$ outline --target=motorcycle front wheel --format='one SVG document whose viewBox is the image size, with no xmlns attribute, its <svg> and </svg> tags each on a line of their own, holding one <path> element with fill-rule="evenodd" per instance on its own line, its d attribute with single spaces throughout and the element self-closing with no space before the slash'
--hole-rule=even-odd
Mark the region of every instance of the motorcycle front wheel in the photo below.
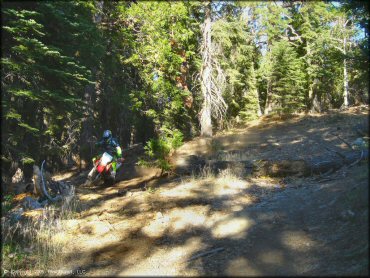
<svg viewBox="0 0 370 278">
<path fill-rule="evenodd" d="M 93 186 L 97 186 L 101 177 L 100 173 L 98 173 L 96 169 L 93 169 L 91 173 L 89 173 L 89 175 L 85 183 L 86 185 Z"/>
<path fill-rule="evenodd" d="M 99 173 L 97 173 L 93 179 L 92 178 L 91 185 L 95 186 L 99 185 L 99 184 L 101 180 L 101 174 Z"/>
<path fill-rule="evenodd" d="M 104 176 L 104 185 L 106 186 L 110 186 L 114 185 L 115 181 L 115 179 L 109 175 L 105 175 L 107 176 Z"/>
</svg>

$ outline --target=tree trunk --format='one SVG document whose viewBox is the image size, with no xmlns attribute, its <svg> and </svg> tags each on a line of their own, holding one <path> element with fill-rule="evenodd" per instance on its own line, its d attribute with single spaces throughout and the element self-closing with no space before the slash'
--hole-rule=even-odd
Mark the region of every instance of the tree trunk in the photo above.
<svg viewBox="0 0 370 278">
<path fill-rule="evenodd" d="M 312 113 L 316 112 L 321 113 L 322 109 L 321 97 L 318 96 L 318 92 L 316 91 L 315 93 L 314 88 L 318 82 L 318 81 L 319 80 L 315 79 L 311 82 L 310 87 L 310 91 L 311 95 L 310 97 L 311 111 Z"/>
<path fill-rule="evenodd" d="M 260 117 L 262 116 L 262 112 L 259 101 L 259 94 L 257 89 L 256 88 L 257 100 L 257 116 Z"/>
<path fill-rule="evenodd" d="M 259 95 L 257 87 L 256 72 L 255 74 L 254 63 L 252 66 L 252 73 L 251 71 L 253 86 L 253 93 L 255 94 L 256 104 L 257 115 L 258 117 L 262 116 L 262 114 L 259 99 Z"/>
<path fill-rule="evenodd" d="M 201 136 L 206 137 L 211 137 L 212 135 L 211 108 L 211 100 L 210 96 L 212 92 L 211 91 L 211 82 L 210 82 L 212 70 L 211 69 L 210 57 L 211 53 L 210 51 L 211 47 L 211 1 L 207 1 L 205 7 L 205 19 L 203 29 L 203 45 L 202 58 L 201 81 L 201 89 L 203 97 L 203 102 L 200 119 L 201 131 Z"/>
<path fill-rule="evenodd" d="M 313 95 L 311 103 L 312 103 L 312 107 L 311 112 L 316 112 L 321 113 L 322 109 L 321 99 L 320 101 L 318 98 L 317 93 L 313 93 L 315 94 Z"/>
<path fill-rule="evenodd" d="M 269 113 L 272 109 L 272 100 L 271 85 L 271 81 L 270 78 L 267 82 L 267 83 L 266 100 L 264 110 L 264 115 L 268 115 Z"/>
<path fill-rule="evenodd" d="M 212 137 L 212 132 L 211 113 L 211 108 L 210 104 L 206 99 L 203 103 L 203 107 L 201 113 L 201 117 L 200 121 L 201 125 L 201 136 L 204 137 Z"/>
<path fill-rule="evenodd" d="M 345 56 L 344 58 L 344 66 L 343 64 L 344 70 L 344 80 L 343 78 L 344 86 L 343 96 L 344 98 L 344 102 L 343 104 L 346 109 L 348 106 L 348 84 L 347 67 L 347 61 Z M 346 38 L 344 38 L 343 43 L 343 50 L 344 57 L 346 54 Z"/>
<path fill-rule="evenodd" d="M 309 71 L 308 74 L 308 103 L 307 107 L 310 112 L 314 112 L 315 111 L 313 103 L 314 97 L 314 92 L 313 87 L 314 89 L 314 84 L 313 79 Z M 307 40 L 307 54 L 306 52 L 307 58 L 307 65 L 309 69 L 311 66 L 311 50 L 309 42 Z"/>
<path fill-rule="evenodd" d="M 308 106 L 310 111 L 313 112 L 313 94 L 314 96 L 313 91 L 313 84 L 312 82 L 307 86 L 309 86 L 308 93 L 308 103 L 309 101 Z M 311 81 L 310 79 L 309 77 L 309 81 Z"/>
<path fill-rule="evenodd" d="M 131 125 L 130 134 L 130 138 L 129 147 L 133 146 L 136 132 L 135 126 L 133 125 Z"/>
<path fill-rule="evenodd" d="M 256 99 L 258 100 L 257 104 L 257 116 L 260 117 L 262 116 L 262 112 L 259 100 L 259 98 Z M 257 96 L 258 97 L 258 90 L 256 90 Z"/>
<path fill-rule="evenodd" d="M 84 98 L 84 113 L 82 121 L 81 129 L 80 142 L 80 154 L 79 152 L 80 160 L 80 169 L 83 169 L 87 167 L 92 155 L 91 142 L 89 145 L 90 138 L 93 134 L 94 122 L 94 102 L 96 98 L 96 90 L 95 85 L 90 84 L 85 87 Z M 100 23 L 102 19 L 102 13 L 104 1 L 94 1 L 97 8 L 97 12 L 93 15 L 93 19 L 96 24 Z M 95 80 L 98 70 L 97 68 L 92 68 L 92 75 Z"/>
<path fill-rule="evenodd" d="M 91 150 L 89 145 L 90 138 L 93 134 L 93 124 L 94 120 L 93 115 L 93 101 L 95 93 L 95 85 L 88 85 L 85 89 L 84 98 L 84 102 L 85 108 L 84 115 L 82 121 L 80 141 L 80 169 L 86 168 L 91 158 Z"/>
</svg>

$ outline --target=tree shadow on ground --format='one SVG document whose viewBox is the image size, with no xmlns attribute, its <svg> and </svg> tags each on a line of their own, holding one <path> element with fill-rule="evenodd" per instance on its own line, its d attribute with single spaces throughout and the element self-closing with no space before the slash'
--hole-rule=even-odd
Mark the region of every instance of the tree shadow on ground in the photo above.
<svg viewBox="0 0 370 278">
<path fill-rule="evenodd" d="M 178 225 L 180 220 L 175 217 L 168 221 L 155 236 L 149 234 L 146 226 L 133 229 L 119 234 L 119 241 L 104 246 L 88 252 L 81 252 L 78 256 L 83 259 L 78 267 L 92 273 L 100 273 L 104 275 L 127 275 L 127 271 L 136 270 L 135 275 L 237 275 L 241 276 L 252 275 L 366 275 L 368 271 L 368 198 L 359 198 L 367 195 L 368 164 L 366 163 L 348 170 L 353 174 L 342 179 L 319 183 L 288 187 L 284 190 L 273 188 L 264 189 L 266 197 L 257 198 L 254 202 L 242 205 L 236 210 L 230 210 L 230 202 L 235 197 L 229 196 L 219 196 L 210 190 L 193 190 L 192 197 L 172 198 L 157 200 L 153 196 L 150 206 L 143 210 L 138 208 L 139 203 L 134 199 L 129 200 L 117 192 L 106 193 L 99 198 L 87 202 L 87 207 L 101 206 L 108 200 L 116 199 L 123 204 L 109 212 L 121 217 L 130 218 L 149 212 L 162 212 L 165 219 L 174 209 L 195 211 L 203 209 L 205 222 L 185 221 L 185 226 Z M 280 158 L 311 158 L 316 155 L 323 155 L 322 143 L 329 143 L 339 150 L 343 150 L 342 142 L 334 136 L 330 136 L 330 131 L 337 130 L 336 123 L 344 132 L 343 137 L 348 140 L 356 137 L 351 128 L 354 122 L 364 120 L 364 115 L 328 115 L 322 120 L 311 117 L 300 119 L 294 119 L 275 127 L 270 125 L 265 128 L 253 127 L 247 132 L 260 132 L 253 147 L 245 134 L 239 139 L 225 136 L 219 139 L 223 150 L 247 151 L 247 155 L 261 159 L 277 153 Z M 131 184 L 123 183 L 118 186 L 131 191 L 146 189 L 145 185 L 150 182 L 153 188 L 160 188 L 174 180 L 164 179 L 160 181 L 139 182 Z M 245 195 L 254 195 L 261 190 L 258 184 L 250 182 L 248 186 L 237 194 L 235 198 Z M 192 257 L 217 248 L 223 248 L 222 250 L 192 259 Z M 178 248 L 184 248 L 179 258 L 173 252 Z M 212 222 L 206 222 L 217 214 L 220 220 Z M 351 201 L 346 200 L 354 191 L 358 191 Z M 319 121 L 332 123 L 327 127 Z M 212 188 L 212 184 L 202 185 Z M 366 176 L 358 174 L 365 171 Z M 145 272 L 151 270 L 159 273 Z M 164 268 L 168 272 L 160 272 Z M 179 272 L 170 272 L 175 269 Z"/>
<path fill-rule="evenodd" d="M 354 189 L 348 187 L 350 176 L 339 184 L 336 180 L 325 184 L 308 185 L 301 188 L 292 187 L 276 192 L 258 203 L 243 206 L 239 211 L 231 212 L 227 202 L 230 199 L 223 196 L 215 197 L 211 192 L 194 197 L 168 201 L 157 201 L 153 207 L 164 212 L 177 208 L 186 209 L 195 206 L 207 207 L 205 218 L 209 218 L 216 212 L 226 212 L 226 216 L 210 225 L 193 225 L 189 224 L 181 229 L 176 229 L 177 219 L 172 219 L 159 236 L 149 236 L 144 227 L 135 229 L 126 234 L 121 234 L 118 242 L 104 246 L 90 253 L 80 254 L 86 261 L 78 266 L 88 272 L 102 271 L 114 276 L 125 275 L 125 270 L 136 267 L 131 257 L 134 257 L 139 274 L 148 274 L 144 266 L 140 273 L 140 265 L 151 265 L 147 267 L 169 268 L 172 263 L 176 263 L 176 268 L 180 269 L 182 274 L 195 273 L 202 275 L 312 275 L 351 274 L 366 275 L 368 265 L 365 261 L 369 252 L 360 248 L 368 244 L 368 228 L 364 219 L 368 210 L 368 198 L 361 198 L 362 206 L 356 202 L 348 203 L 344 201 Z M 171 257 L 155 257 L 159 249 L 168 254 L 178 247 L 185 248 L 181 259 L 171 261 Z M 357 197 L 367 193 L 367 185 L 366 176 L 357 180 Z M 224 249 L 190 261 L 193 256 L 216 248 Z M 341 217 L 340 212 L 352 209 L 355 216 L 349 219 Z M 246 194 L 258 190 L 258 185 L 252 184 L 242 193 Z M 364 165 L 354 170 L 358 173 L 365 169 Z M 155 261 L 150 262 L 148 258 L 153 257 Z M 330 204 L 335 197 L 337 202 Z M 180 262 L 182 267 L 177 266 Z"/>
</svg>

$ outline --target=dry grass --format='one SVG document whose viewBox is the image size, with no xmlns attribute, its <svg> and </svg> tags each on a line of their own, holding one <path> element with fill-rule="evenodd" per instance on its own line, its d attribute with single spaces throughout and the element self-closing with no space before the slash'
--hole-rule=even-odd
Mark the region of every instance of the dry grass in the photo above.
<svg viewBox="0 0 370 278">
<path fill-rule="evenodd" d="M 217 193 L 216 195 L 223 195 L 238 194 L 242 190 L 249 186 L 247 181 L 243 178 L 243 174 L 241 169 L 230 169 L 230 168 L 223 170 L 218 174 L 214 173 L 209 166 L 205 166 L 198 174 L 194 174 L 190 177 L 188 179 L 182 180 L 180 187 L 182 187 L 185 185 L 191 185 L 198 190 L 210 192 Z"/>
<path fill-rule="evenodd" d="M 68 246 L 66 241 L 63 237 L 66 232 L 67 227 L 62 223 L 68 219 L 72 219 L 76 217 L 76 211 L 79 206 L 79 200 L 75 198 L 66 199 L 59 207 L 49 206 L 42 210 L 33 210 L 23 214 L 22 220 L 15 222 L 10 219 L 2 218 L 2 248 L 3 246 L 2 259 L 3 263 L 2 268 L 3 272 L 12 270 L 21 275 L 29 276 L 50 275 L 50 271 L 62 263 L 63 258 L 62 254 L 66 251 Z"/>
<path fill-rule="evenodd" d="M 244 161 L 250 159 L 250 155 L 248 153 L 244 152 L 238 152 L 234 153 L 226 152 L 222 152 L 218 154 L 218 159 L 224 161 L 236 161 L 236 162 L 240 161 Z"/>
</svg>

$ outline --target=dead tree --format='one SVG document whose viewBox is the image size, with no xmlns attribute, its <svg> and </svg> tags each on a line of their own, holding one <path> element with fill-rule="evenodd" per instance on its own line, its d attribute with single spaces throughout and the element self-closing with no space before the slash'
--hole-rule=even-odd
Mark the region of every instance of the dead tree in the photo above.
<svg viewBox="0 0 370 278">
<path fill-rule="evenodd" d="M 33 168 L 34 172 L 33 178 L 34 186 L 34 193 L 35 195 L 46 199 L 50 202 L 56 202 L 62 200 L 63 198 L 70 197 L 74 195 L 74 187 L 66 184 L 62 182 L 54 181 L 52 179 L 50 173 L 44 173 L 44 166 L 45 160 L 41 164 L 41 169 L 37 166 L 35 164 Z M 52 190 L 55 196 L 52 196 L 50 193 Z"/>
<path fill-rule="evenodd" d="M 216 49 L 216 45 L 212 45 L 211 36 L 211 11 L 212 13 L 211 5 L 211 1 L 207 1 L 205 5 L 205 20 L 202 27 L 202 42 L 201 46 L 202 64 L 200 75 L 201 90 L 203 97 L 203 105 L 200 114 L 201 136 L 206 137 L 212 137 L 212 115 L 221 120 L 226 111 L 227 106 L 222 96 L 222 84 L 226 81 L 222 71 L 213 54 Z"/>
</svg>

